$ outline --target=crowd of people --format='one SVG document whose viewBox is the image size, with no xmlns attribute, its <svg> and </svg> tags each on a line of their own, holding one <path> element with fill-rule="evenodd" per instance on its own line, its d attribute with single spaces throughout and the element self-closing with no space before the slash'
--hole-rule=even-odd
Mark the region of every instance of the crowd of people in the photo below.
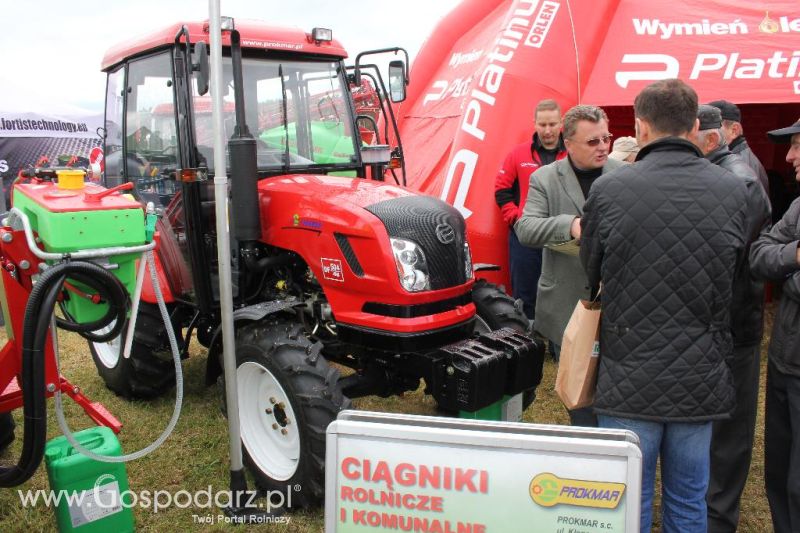
<svg viewBox="0 0 800 533">
<path fill-rule="evenodd" d="M 496 179 L 496 202 L 509 228 L 509 258 L 513 297 L 520 299 L 536 333 L 548 340 L 553 356 L 558 359 L 564 330 L 577 301 L 601 296 L 602 306 L 599 367 L 594 405 L 569 412 L 571 424 L 626 429 L 637 434 L 643 458 L 640 531 L 650 531 L 657 466 L 660 460 L 662 529 L 667 532 L 736 531 L 741 497 L 749 470 L 755 434 L 766 279 L 782 288 L 768 352 L 765 439 L 765 484 L 775 532 L 800 531 L 800 427 L 800 199 L 794 201 L 779 222 L 772 226 L 767 174 L 745 141 L 739 107 L 723 99 L 700 106 L 696 92 L 683 81 L 672 79 L 655 82 L 641 91 L 634 101 L 635 137 L 612 138 L 606 113 L 595 105 L 576 105 L 563 114 L 555 100 L 543 100 L 535 107 L 533 140 L 512 149 Z M 790 144 L 786 158 L 800 182 L 800 120 L 791 126 L 769 132 L 771 141 Z M 579 245 L 579 256 L 562 253 L 553 246 L 573 240 Z"/>
</svg>

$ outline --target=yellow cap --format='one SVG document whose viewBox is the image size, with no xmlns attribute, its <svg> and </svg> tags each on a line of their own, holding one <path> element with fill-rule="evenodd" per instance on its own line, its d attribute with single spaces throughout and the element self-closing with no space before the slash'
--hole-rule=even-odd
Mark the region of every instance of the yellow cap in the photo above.
<svg viewBox="0 0 800 533">
<path fill-rule="evenodd" d="M 81 170 L 72 170 L 65 169 L 56 171 L 58 179 L 57 184 L 58 188 L 63 189 L 70 189 L 72 190 L 84 188 L 84 180 L 85 172 Z"/>
</svg>

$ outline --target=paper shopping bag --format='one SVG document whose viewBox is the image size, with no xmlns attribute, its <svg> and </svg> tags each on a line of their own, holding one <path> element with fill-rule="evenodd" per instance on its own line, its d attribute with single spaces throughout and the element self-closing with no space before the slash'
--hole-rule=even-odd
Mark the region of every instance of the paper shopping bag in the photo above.
<svg viewBox="0 0 800 533">
<path fill-rule="evenodd" d="M 555 389 L 557 394 L 568 409 L 575 409 L 588 406 L 593 403 L 597 377 L 597 370 L 599 351 L 600 303 L 595 301 L 579 300 L 566 327 L 562 341 Z"/>
</svg>

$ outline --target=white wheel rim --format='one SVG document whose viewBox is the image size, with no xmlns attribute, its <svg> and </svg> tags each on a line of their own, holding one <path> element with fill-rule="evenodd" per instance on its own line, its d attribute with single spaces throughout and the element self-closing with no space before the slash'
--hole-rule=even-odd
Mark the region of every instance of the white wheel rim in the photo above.
<svg viewBox="0 0 800 533">
<path fill-rule="evenodd" d="M 121 335 L 119 335 L 109 341 L 105 342 L 93 342 L 93 346 L 100 362 L 107 368 L 112 369 L 117 366 L 121 355 L 121 348 L 120 341 Z M 116 325 L 116 318 L 108 325 L 94 332 L 96 334 L 104 334 L 111 330 Z"/>
<path fill-rule="evenodd" d="M 258 469 L 272 479 L 284 481 L 292 477 L 297 469 L 300 457 L 300 442 L 298 422 L 287 394 L 272 373 L 260 364 L 253 362 L 245 362 L 237 368 L 238 393 L 241 435 L 245 448 Z"/>
</svg>

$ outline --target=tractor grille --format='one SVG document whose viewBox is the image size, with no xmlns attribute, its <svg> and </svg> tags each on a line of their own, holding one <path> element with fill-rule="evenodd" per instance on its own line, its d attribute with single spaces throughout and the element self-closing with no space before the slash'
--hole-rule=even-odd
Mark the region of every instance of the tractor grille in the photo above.
<svg viewBox="0 0 800 533">
<path fill-rule="evenodd" d="M 408 239 L 420 245 L 424 251 L 429 269 L 431 288 L 437 290 L 459 285 L 466 283 L 464 250 L 465 234 L 465 222 L 460 213 L 450 205 L 436 198 L 425 196 L 411 196 L 388 200 L 371 205 L 365 208 L 381 220 L 390 237 Z"/>
</svg>

